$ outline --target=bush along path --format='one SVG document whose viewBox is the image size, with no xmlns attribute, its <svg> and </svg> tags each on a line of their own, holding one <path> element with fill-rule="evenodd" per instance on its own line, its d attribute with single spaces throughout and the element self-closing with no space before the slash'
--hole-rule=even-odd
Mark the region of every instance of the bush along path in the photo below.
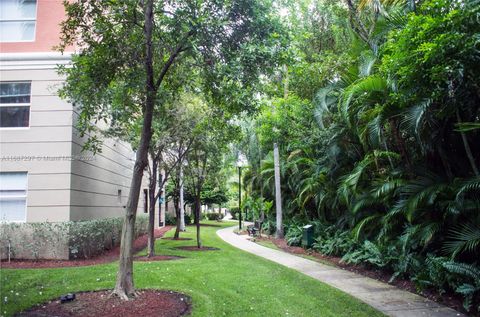
<svg viewBox="0 0 480 317">
<path fill-rule="evenodd" d="M 388 284 L 331 266 L 326 265 L 281 251 L 262 246 L 251 241 L 247 235 L 239 235 L 233 232 L 236 227 L 230 227 L 218 231 L 217 233 L 223 240 L 240 249 L 254 254 L 293 269 L 338 289 L 361 300 L 389 316 L 404 317 L 402 316 L 415 317 L 424 317 L 428 316 L 435 317 L 465 316 L 457 311 L 414 294 L 400 290 Z"/>
</svg>

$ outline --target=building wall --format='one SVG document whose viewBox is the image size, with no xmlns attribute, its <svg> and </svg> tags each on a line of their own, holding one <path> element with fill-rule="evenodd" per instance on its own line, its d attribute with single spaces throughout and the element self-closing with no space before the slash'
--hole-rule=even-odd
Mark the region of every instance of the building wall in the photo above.
<svg viewBox="0 0 480 317">
<path fill-rule="evenodd" d="M 0 43 L 1 53 L 35 52 L 46 52 L 53 51 L 53 47 L 59 44 L 60 34 L 60 23 L 65 19 L 65 13 L 62 0 L 37 0 L 36 24 L 35 33 L 35 41 Z"/>
<path fill-rule="evenodd" d="M 77 129 L 73 129 L 72 142 L 72 152 L 74 156 L 86 156 L 91 158 L 86 160 L 76 160 L 72 161 L 71 193 L 71 212 L 70 216 L 71 220 L 85 220 L 97 218 L 101 218 L 118 217 L 123 216 L 128 197 L 134 161 L 134 154 L 129 145 L 117 140 L 109 139 L 103 139 L 102 151 L 94 155 L 89 152 L 82 152 L 82 147 L 86 139 L 78 137 Z M 143 197 L 141 194 L 140 198 L 138 211 L 143 212 Z"/>
<path fill-rule="evenodd" d="M 57 64 L 65 64 L 70 62 L 73 47 L 67 48 L 65 55 L 53 51 L 54 46 L 60 43 L 60 24 L 65 18 L 63 2 L 59 0 L 37 0 L 36 15 L 35 37 L 33 41 L 14 42 L 0 42 L 0 81 L 31 81 L 32 89 L 30 121 L 30 127 L 19 129 L 0 129 L 0 156 L 4 158 L 0 163 L 0 172 L 28 171 L 27 211 L 27 222 L 82 220 L 123 216 L 129 190 L 133 167 L 134 153 L 128 144 L 112 139 L 105 139 L 101 153 L 94 154 L 82 151 L 82 147 L 86 139 L 79 137 L 74 125 L 78 109 L 58 97 L 57 90 L 61 85 L 63 79 L 56 72 Z M 147 188 L 149 176 L 145 175 L 140 196 L 138 212 L 143 214 L 143 188 Z M 52 160 L 53 157 L 65 157 L 68 159 Z M 9 157 L 18 158 L 18 160 L 4 160 Z M 35 159 L 22 159 L 21 157 L 35 157 Z"/>
<path fill-rule="evenodd" d="M 13 54 L 0 54 L 0 77 L 2 81 L 31 81 L 30 128 L 0 129 L 0 172 L 28 172 L 27 211 L 27 222 L 58 221 L 74 221 L 123 216 L 128 196 L 134 161 L 134 152 L 128 144 L 114 139 L 103 139 L 102 152 L 94 155 L 89 152 L 83 152 L 82 147 L 87 138 L 80 138 L 74 125 L 78 110 L 58 96 L 57 91 L 63 80 L 56 72 L 56 65 L 60 63 L 68 63 L 71 58 L 54 53 L 29 53 Z M 148 187 L 148 175 L 145 174 L 140 195 L 138 212 L 143 214 L 143 189 Z"/>
<path fill-rule="evenodd" d="M 28 182 L 26 222 L 63 221 L 69 220 L 70 198 L 70 178 L 71 162 L 67 159 L 71 154 L 72 130 L 72 106 L 59 98 L 56 92 L 58 86 L 62 80 L 55 70 L 56 64 L 67 62 L 69 58 L 60 56 L 56 54 L 48 56 L 44 54 L 0 54 L 0 77 L 2 81 L 31 81 L 30 127 L 26 128 L 0 128 L 0 172 L 28 172 Z"/>
</svg>

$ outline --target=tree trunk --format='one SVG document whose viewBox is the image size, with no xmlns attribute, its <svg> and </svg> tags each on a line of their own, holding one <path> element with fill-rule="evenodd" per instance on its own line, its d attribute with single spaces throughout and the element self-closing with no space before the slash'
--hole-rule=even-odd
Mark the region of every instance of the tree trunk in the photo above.
<svg viewBox="0 0 480 317">
<path fill-rule="evenodd" d="M 182 231 L 186 231 L 185 225 L 185 221 L 184 216 L 185 218 L 184 199 L 184 182 L 183 167 L 181 164 L 183 162 L 180 162 L 180 185 L 179 193 L 180 213 L 180 230 Z"/>
<path fill-rule="evenodd" d="M 176 219 L 176 228 L 173 239 L 179 239 L 180 229 L 180 210 L 179 210 L 176 205 L 175 209 Z"/>
<path fill-rule="evenodd" d="M 197 231 L 196 235 L 197 241 L 197 247 L 200 248 L 202 247 L 200 235 L 200 220 L 201 206 L 200 197 L 198 194 L 196 198 L 195 196 L 195 205 L 196 223 L 196 227 Z"/>
<path fill-rule="evenodd" d="M 288 68 L 286 64 L 284 64 L 282 68 L 282 71 L 284 76 L 283 80 L 284 88 L 284 99 L 286 99 L 288 98 L 289 90 L 289 81 Z"/>
<path fill-rule="evenodd" d="M 144 170 L 148 163 L 148 149 L 150 144 L 152 133 L 152 123 L 153 111 L 155 103 L 156 91 L 154 80 L 152 44 L 153 20 L 153 0 L 147 0 L 145 6 L 145 24 L 144 28 L 146 44 L 145 46 L 146 54 L 145 60 L 146 80 L 146 97 L 144 106 L 143 123 L 139 145 L 137 152 L 126 210 L 125 218 L 122 230 L 122 236 L 120 248 L 119 263 L 119 268 L 117 274 L 116 284 L 112 294 L 118 295 L 121 299 L 126 300 L 130 297 L 135 296 L 135 291 L 133 277 L 133 245 L 136 215 Z"/>
<path fill-rule="evenodd" d="M 136 154 L 136 161 L 134 167 L 128 201 L 126 207 L 126 212 L 122 230 L 119 260 L 119 268 L 117 274 L 116 284 L 112 294 L 118 295 L 121 299 L 128 300 L 129 297 L 135 296 L 135 291 L 133 277 L 133 242 L 135 234 L 135 226 L 136 216 L 143 174 L 148 161 L 148 148 L 151 136 L 151 128 L 153 109 L 153 102 L 146 109 L 140 144 Z"/>
<path fill-rule="evenodd" d="M 154 230 L 155 226 L 155 206 L 156 208 L 155 199 L 156 193 L 157 177 L 158 161 L 154 159 L 152 161 L 152 175 L 150 179 L 149 188 L 149 203 L 150 201 L 149 210 L 148 235 L 147 253 L 147 257 L 151 257 L 155 256 L 154 244 L 155 244 Z"/>
<path fill-rule="evenodd" d="M 276 207 L 276 238 L 284 238 L 283 227 L 283 220 L 281 194 L 280 175 L 280 171 L 279 154 L 278 147 L 276 143 L 274 143 L 274 163 L 275 185 Z"/>
<path fill-rule="evenodd" d="M 158 208 L 159 212 L 158 216 L 159 222 L 159 226 L 162 226 L 161 222 L 165 220 L 162 220 L 162 204 L 163 186 L 164 183 L 163 176 L 160 172 L 159 175 L 159 185 L 157 194 L 158 200 Z M 162 224 L 165 225 L 165 223 Z"/>
<path fill-rule="evenodd" d="M 176 229 L 174 235 L 174 239 L 178 239 L 179 238 L 181 222 L 180 215 L 180 209 L 179 202 L 178 193 L 179 187 L 178 189 L 179 184 L 177 181 L 174 190 L 174 196 L 173 201 L 174 199 L 174 204 L 176 220 Z"/>
<path fill-rule="evenodd" d="M 193 216 L 194 218 L 193 221 L 195 225 L 197 222 L 198 217 L 196 207 L 197 209 L 196 201 L 195 199 L 192 206 L 191 205 L 193 212 Z"/>
</svg>

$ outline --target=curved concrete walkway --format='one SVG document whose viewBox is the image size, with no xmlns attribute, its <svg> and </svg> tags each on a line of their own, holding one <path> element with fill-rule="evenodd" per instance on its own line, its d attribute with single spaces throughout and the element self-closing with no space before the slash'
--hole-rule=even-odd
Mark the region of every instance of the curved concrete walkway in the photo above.
<svg viewBox="0 0 480 317">
<path fill-rule="evenodd" d="M 466 316 L 454 310 L 415 294 L 401 290 L 388 284 L 344 270 L 331 266 L 326 265 L 281 251 L 265 247 L 250 241 L 247 235 L 238 235 L 233 232 L 236 227 L 230 227 L 217 231 L 217 235 L 228 243 L 240 249 L 280 264 L 298 271 L 336 288 L 361 300 L 389 316 L 404 317 L 443 317 Z"/>
</svg>

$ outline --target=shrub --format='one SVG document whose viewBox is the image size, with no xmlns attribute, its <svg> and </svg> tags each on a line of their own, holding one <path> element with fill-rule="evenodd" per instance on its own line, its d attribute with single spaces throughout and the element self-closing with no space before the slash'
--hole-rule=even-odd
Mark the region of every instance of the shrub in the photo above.
<svg viewBox="0 0 480 317">
<path fill-rule="evenodd" d="M 237 207 L 232 207 L 234 208 L 230 208 L 229 211 L 231 215 L 233 220 L 237 220 L 238 218 L 239 208 Z"/>
<path fill-rule="evenodd" d="M 223 214 L 219 213 L 206 213 L 206 216 L 208 220 L 219 220 L 223 219 Z"/>
<path fill-rule="evenodd" d="M 0 226 L 0 245 L 7 246 L 2 252 L 2 257 L 8 257 L 9 252 L 11 258 L 28 258 L 33 259 L 48 258 L 59 259 L 83 257 L 88 258 L 101 253 L 107 249 L 113 248 L 119 244 L 123 222 L 123 218 L 108 218 L 85 221 L 55 223 L 48 222 L 36 223 L 2 223 Z M 140 216 L 137 218 L 135 232 L 136 237 L 147 232 L 148 217 Z"/>
<path fill-rule="evenodd" d="M 270 235 L 274 234 L 276 230 L 276 221 L 272 220 L 273 219 L 266 218 L 263 223 L 262 226 L 262 231 Z"/>
<path fill-rule="evenodd" d="M 356 242 L 351 236 L 350 232 L 342 230 L 338 227 L 334 225 L 327 227 L 323 227 L 318 224 L 314 224 L 315 232 L 317 236 L 313 245 L 313 249 L 323 254 L 327 255 L 342 256 L 349 252 L 356 247 Z"/>
<path fill-rule="evenodd" d="M 478 305 L 480 302 L 480 270 L 477 266 L 470 264 L 451 261 L 447 261 L 443 263 L 443 267 L 450 273 L 456 276 L 459 281 L 454 285 L 448 285 L 455 290 L 455 292 L 462 295 L 464 299 L 463 306 L 469 312 L 471 308 L 476 306 L 476 313 L 480 313 L 480 305 Z"/>
<path fill-rule="evenodd" d="M 185 213 L 184 215 L 184 219 L 185 225 L 190 225 L 192 222 L 192 217 L 189 215 Z"/>
<path fill-rule="evenodd" d="M 347 253 L 342 257 L 342 261 L 347 263 L 358 264 L 363 263 L 368 264 L 372 266 L 382 268 L 387 267 L 391 260 L 392 260 L 389 256 L 389 250 L 385 250 L 371 241 L 366 240 L 360 247 Z"/>
<path fill-rule="evenodd" d="M 80 257 L 87 258 L 102 252 L 106 248 L 113 248 L 119 242 L 122 228 L 123 220 L 122 218 L 114 218 L 110 219 L 101 219 L 88 221 L 78 222 L 69 227 L 69 248 L 70 256 L 74 258 Z"/>
<path fill-rule="evenodd" d="M 285 236 L 285 241 L 286 239 L 288 245 L 293 246 L 300 246 L 301 244 L 303 232 L 303 226 L 301 225 L 296 224 L 288 227 Z"/>
<path fill-rule="evenodd" d="M 176 225 L 176 217 L 175 217 L 169 213 L 165 213 L 165 225 Z"/>
</svg>

